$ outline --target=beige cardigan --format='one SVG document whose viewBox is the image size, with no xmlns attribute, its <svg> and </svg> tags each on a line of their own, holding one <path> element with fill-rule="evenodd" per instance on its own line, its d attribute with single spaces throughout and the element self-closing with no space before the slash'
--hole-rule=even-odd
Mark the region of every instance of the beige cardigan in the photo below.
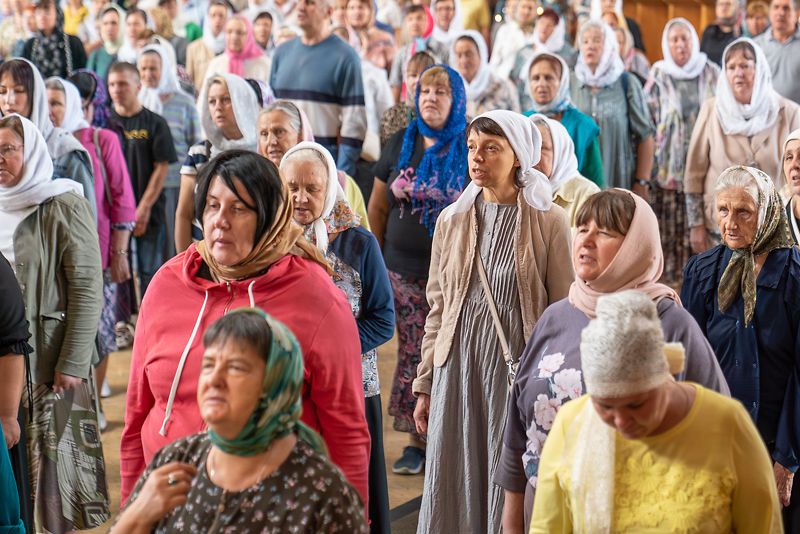
<svg viewBox="0 0 800 534">
<path fill-rule="evenodd" d="M 202 82 L 204 81 L 207 68 L 212 59 L 216 57 L 214 53 L 204 42 L 202 38 L 199 38 L 189 44 L 187 48 L 186 67 L 186 72 L 192 80 L 198 92 L 202 89 Z"/>
<path fill-rule="evenodd" d="M 780 108 L 777 120 L 771 127 L 749 138 L 742 135 L 728 135 L 724 134 L 715 109 L 715 98 L 710 98 L 703 103 L 694 126 L 688 152 L 684 180 L 684 193 L 703 194 L 705 225 L 710 230 L 719 231 L 716 219 L 716 202 L 714 191 L 718 177 L 729 167 L 739 165 L 756 166 L 772 178 L 778 191 L 782 188 L 781 177 L 783 143 L 790 133 L 800 127 L 800 106 L 793 102 L 774 93 L 779 102 Z"/>
<path fill-rule="evenodd" d="M 456 214 L 445 222 L 444 217 L 451 208 L 445 209 L 438 219 L 434 233 L 429 277 L 426 290 L 427 300 L 431 308 L 426 320 L 421 352 L 421 359 L 412 388 L 414 394 L 430 394 L 434 365 L 441 368 L 447 361 L 472 273 L 478 231 L 476 211 L 474 205 L 469 211 Z M 571 239 L 569 221 L 565 211 L 555 204 L 547 211 L 536 210 L 528 205 L 520 194 L 517 201 L 519 208 L 515 227 L 516 261 L 516 273 L 520 297 L 524 339 L 527 341 L 536 323 L 548 305 L 567 297 L 574 276 L 570 246 Z"/>
</svg>

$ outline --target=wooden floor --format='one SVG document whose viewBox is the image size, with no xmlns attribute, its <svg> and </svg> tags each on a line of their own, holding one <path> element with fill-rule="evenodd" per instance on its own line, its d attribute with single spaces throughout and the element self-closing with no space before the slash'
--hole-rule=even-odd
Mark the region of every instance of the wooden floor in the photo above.
<svg viewBox="0 0 800 534">
<path fill-rule="evenodd" d="M 390 505 L 398 519 L 393 522 L 393 533 L 402 534 L 415 531 L 416 523 L 413 501 L 421 495 L 423 484 L 423 474 L 412 476 L 403 476 L 392 474 L 391 467 L 401 454 L 403 446 L 407 445 L 407 434 L 395 432 L 392 428 L 392 420 L 386 412 L 391 391 L 391 384 L 396 361 L 396 338 L 379 348 L 378 354 L 381 389 L 381 397 L 383 408 L 384 442 L 388 479 Z M 112 510 L 112 517 L 116 517 L 120 503 L 119 446 L 124 420 L 125 400 L 131 355 L 130 350 L 111 355 L 108 370 L 108 379 L 113 395 L 102 402 L 108 423 L 108 430 L 102 435 Z M 95 533 L 105 533 L 110 526 L 111 522 L 88 532 Z"/>
</svg>

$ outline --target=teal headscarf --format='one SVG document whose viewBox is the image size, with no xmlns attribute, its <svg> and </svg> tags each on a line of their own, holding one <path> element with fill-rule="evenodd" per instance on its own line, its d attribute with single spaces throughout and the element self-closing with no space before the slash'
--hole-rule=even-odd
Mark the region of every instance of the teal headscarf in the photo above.
<svg viewBox="0 0 800 534">
<path fill-rule="evenodd" d="M 209 435 L 213 444 L 227 453 L 242 456 L 251 456 L 264 452 L 274 440 L 295 432 L 318 452 L 327 455 L 327 449 L 321 436 L 299 420 L 302 413 L 303 358 L 301 349 L 295 336 L 287 327 L 258 308 L 245 307 L 237 309 L 230 313 L 255 313 L 264 317 L 271 332 L 270 347 L 258 405 L 237 437 L 232 440 L 228 440 L 209 429 Z"/>
</svg>

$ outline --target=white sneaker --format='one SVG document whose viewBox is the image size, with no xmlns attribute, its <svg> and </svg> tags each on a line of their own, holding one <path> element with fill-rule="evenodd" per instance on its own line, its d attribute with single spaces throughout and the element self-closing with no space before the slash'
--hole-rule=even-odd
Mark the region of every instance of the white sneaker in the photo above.
<svg viewBox="0 0 800 534">
<path fill-rule="evenodd" d="M 102 411 L 98 413 L 98 423 L 100 431 L 103 432 L 107 429 L 108 425 L 104 412 L 102 412 Z"/>
<path fill-rule="evenodd" d="M 100 394 L 101 398 L 107 398 L 111 396 L 112 394 L 110 387 L 106 378 L 104 381 L 102 385 Z"/>
</svg>

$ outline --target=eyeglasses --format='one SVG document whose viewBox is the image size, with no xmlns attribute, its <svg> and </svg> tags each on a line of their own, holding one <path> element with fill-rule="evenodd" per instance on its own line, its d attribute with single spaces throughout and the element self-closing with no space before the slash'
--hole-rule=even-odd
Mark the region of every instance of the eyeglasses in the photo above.
<svg viewBox="0 0 800 534">
<path fill-rule="evenodd" d="M 0 147 L 0 155 L 3 159 L 7 159 L 16 155 L 19 149 L 23 148 L 23 145 L 6 145 Z"/>
</svg>

